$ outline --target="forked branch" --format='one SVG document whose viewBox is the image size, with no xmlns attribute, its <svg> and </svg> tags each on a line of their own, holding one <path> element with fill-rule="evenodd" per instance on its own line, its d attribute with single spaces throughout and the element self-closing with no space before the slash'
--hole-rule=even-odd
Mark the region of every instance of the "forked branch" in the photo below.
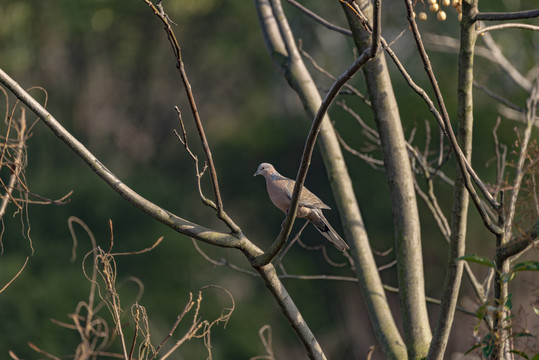
<svg viewBox="0 0 539 360">
<path fill-rule="evenodd" d="M 211 151 L 198 110 L 195 99 L 182 59 L 182 55 L 181 48 L 170 25 L 170 20 L 167 14 L 165 13 L 160 1 L 157 2 L 157 6 L 153 4 L 150 0 L 144 0 L 147 5 L 152 9 L 154 13 L 162 22 L 173 50 L 176 61 L 176 66 L 180 72 L 180 76 L 184 85 L 191 110 L 200 138 L 201 143 L 207 160 L 216 203 L 217 216 L 228 226 L 233 233 L 237 234 L 241 233 L 241 229 L 233 221 L 224 210 L 219 187 L 217 175 Z"/>
<path fill-rule="evenodd" d="M 256 259 L 256 265 L 262 266 L 271 262 L 283 247 L 289 236 L 297 211 L 299 203 L 299 197 L 305 181 L 309 165 L 320 128 L 329 108 L 347 81 L 351 79 L 358 70 L 377 55 L 380 47 L 380 38 L 381 2 L 378 0 L 375 3 L 375 7 L 372 44 L 370 48 L 365 51 L 354 61 L 352 65 L 337 78 L 329 90 L 322 102 L 312 122 L 311 128 L 307 137 L 291 200 L 291 204 L 287 214 L 283 228 L 278 237 L 267 252 Z M 287 28 L 286 31 L 281 30 L 281 33 L 290 34 L 290 31 L 286 22 L 282 20 L 284 16 L 282 9 L 277 1 L 273 1 L 272 8 L 275 13 L 275 18 L 278 19 L 278 25 L 282 28 Z M 286 45 L 287 49 L 294 49 L 297 51 L 293 37 L 284 36 L 283 39 Z"/>
</svg>

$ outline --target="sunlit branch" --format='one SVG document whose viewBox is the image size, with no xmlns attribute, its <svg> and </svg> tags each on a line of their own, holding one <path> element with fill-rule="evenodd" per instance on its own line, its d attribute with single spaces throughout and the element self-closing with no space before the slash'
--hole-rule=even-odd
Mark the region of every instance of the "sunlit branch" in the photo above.
<svg viewBox="0 0 539 360">
<path fill-rule="evenodd" d="M 471 178 L 481 191 L 483 195 L 494 209 L 498 209 L 500 205 L 490 193 L 485 184 L 482 182 L 466 159 L 458 143 L 450 122 L 446 107 L 437 81 L 432 69 L 429 58 L 427 54 L 416 22 L 413 15 L 413 5 L 411 0 L 406 0 L 408 15 L 408 19 L 411 26 L 415 41 L 426 72 L 432 87 L 435 93 L 435 97 L 441 112 L 438 119 L 442 122 L 444 130 L 456 155 L 457 161 L 462 172 L 465 185 L 485 225 L 492 233 L 497 234 L 502 231 L 492 220 L 484 208 L 478 195 L 471 181 Z M 421 94 L 426 94 L 421 88 Z"/>
<path fill-rule="evenodd" d="M 217 210 L 217 216 L 231 229 L 233 233 L 241 233 L 241 229 L 233 221 L 224 210 L 217 178 L 217 174 L 213 160 L 212 154 L 197 107 L 195 99 L 185 68 L 182 58 L 181 48 L 171 27 L 169 17 L 164 11 L 160 1 L 156 7 L 150 0 L 144 0 L 147 5 L 152 9 L 155 15 L 159 17 L 163 24 L 176 59 L 178 71 L 180 72 L 180 76 L 184 85 L 191 110 L 199 135 L 203 150 L 206 156 L 213 188 Z"/>
<path fill-rule="evenodd" d="M 181 218 L 171 213 L 151 202 L 134 191 L 126 185 L 107 168 L 79 141 L 64 128 L 54 117 L 2 70 L 0 68 L 0 82 L 5 86 L 16 96 L 50 128 L 55 134 L 59 138 L 81 158 L 85 161 L 92 170 L 99 176 L 112 188 L 126 200 L 157 220 L 174 229 L 179 232 L 206 242 L 223 247 L 240 247 L 241 241 L 237 238 L 228 234 L 215 231 L 201 226 Z"/>
<path fill-rule="evenodd" d="M 511 23 L 507 24 L 500 24 L 488 26 L 480 28 L 477 31 L 479 36 L 487 32 L 492 31 L 506 29 L 522 29 L 526 30 L 539 31 L 539 26 L 529 24 L 519 23 Z"/>
<path fill-rule="evenodd" d="M 299 201 L 299 196 L 306 178 L 307 173 L 313 151 L 320 128 L 330 106 L 344 85 L 360 68 L 377 55 L 380 42 L 380 2 L 375 0 L 375 22 L 372 42 L 372 46 L 359 56 L 349 68 L 338 77 L 329 90 L 322 102 L 312 122 L 311 128 L 305 144 L 300 167 L 298 171 L 290 205 L 283 228 L 281 232 L 276 240 L 265 254 L 259 257 L 256 262 L 257 265 L 264 265 L 270 262 L 278 253 L 284 245 L 290 233 L 297 212 Z M 294 39 L 287 24 L 284 21 L 284 14 L 278 5 L 274 4 L 275 15 L 279 22 L 282 34 L 290 56 L 292 51 L 297 52 L 295 45 Z"/>
</svg>

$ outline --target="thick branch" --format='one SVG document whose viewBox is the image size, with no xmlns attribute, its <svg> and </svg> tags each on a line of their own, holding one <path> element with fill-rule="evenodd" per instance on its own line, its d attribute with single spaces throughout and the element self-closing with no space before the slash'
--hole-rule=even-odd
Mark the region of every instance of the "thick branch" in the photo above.
<svg viewBox="0 0 539 360">
<path fill-rule="evenodd" d="M 532 227 L 532 228 L 517 238 L 500 246 L 496 251 L 496 258 L 500 261 L 504 261 L 511 257 L 519 254 L 528 248 L 529 246 L 536 245 L 539 240 L 539 220 Z"/>
<path fill-rule="evenodd" d="M 390 310 L 372 252 L 352 184 L 337 137 L 327 114 L 321 124 L 319 144 L 335 199 L 340 212 L 347 239 L 352 248 L 350 251 L 354 259 L 357 274 L 374 330 L 387 358 L 394 359 L 406 359 L 406 351 Z M 256 5 L 265 41 L 273 61 L 299 96 L 309 117 L 314 118 L 321 104 L 320 95 L 313 80 L 300 57 L 289 63 L 293 54 L 288 53 L 278 28 L 276 20 L 268 0 L 256 0 Z M 295 44 L 291 43 L 290 50 L 294 50 Z"/>
<path fill-rule="evenodd" d="M 403 290 L 399 295 L 403 317 L 405 339 L 410 360 L 426 356 L 431 337 L 425 298 L 420 223 L 414 187 L 414 177 L 411 166 L 397 103 L 384 56 L 379 56 L 364 67 L 363 71 L 366 81 L 377 128 L 379 133 L 391 202 L 395 236 L 399 288 Z M 352 10 L 347 6 L 343 6 L 352 31 L 356 46 L 360 52 L 371 46 L 370 31 L 375 32 L 375 27 L 369 23 L 372 16 L 372 8 L 369 1 L 358 1 L 359 6 Z"/>
<path fill-rule="evenodd" d="M 467 220 L 469 197 L 466 187 L 466 174 L 457 164 L 454 192 L 454 199 L 451 229 L 450 247 L 447 270 L 444 284 L 444 288 L 433 340 L 429 350 L 428 359 L 443 359 L 455 313 L 463 272 L 463 262 L 456 259 L 464 255 L 467 229 Z M 461 23 L 461 35 L 458 73 L 458 112 L 459 116 L 458 143 L 469 164 L 471 160 L 473 120 L 473 100 L 472 96 L 473 78 L 473 63 L 474 47 L 477 36 L 474 23 L 470 20 L 478 9 L 475 2 L 462 1 L 463 17 Z"/>
<path fill-rule="evenodd" d="M 10 90 L 16 96 L 33 112 L 69 147 L 88 164 L 91 169 L 126 200 L 157 220 L 181 233 L 216 246 L 240 248 L 243 244 L 245 239 L 235 237 L 229 234 L 216 231 L 206 228 L 179 217 L 158 206 L 141 196 L 126 185 L 119 179 L 108 169 L 81 143 L 72 135 L 43 107 L 0 68 L 0 82 Z"/>
<path fill-rule="evenodd" d="M 473 21 L 495 21 L 514 20 L 523 19 L 534 18 L 539 16 L 539 9 L 528 10 L 515 12 L 481 12 L 476 14 L 472 20 Z"/>
<path fill-rule="evenodd" d="M 274 267 L 271 263 L 257 269 L 267 287 L 277 301 L 292 327 L 304 345 L 307 350 L 309 358 L 315 360 L 325 360 L 326 358 L 322 349 L 308 326 L 282 283 L 278 277 Z"/>
<path fill-rule="evenodd" d="M 299 202 L 299 196 L 305 180 L 316 141 L 323 121 L 326 117 L 327 112 L 340 90 L 348 80 L 350 80 L 357 71 L 371 59 L 375 56 L 379 47 L 380 35 L 378 24 L 377 26 L 378 30 L 376 38 L 371 47 L 365 50 L 343 74 L 338 77 L 329 90 L 322 102 L 312 122 L 311 128 L 306 141 L 291 200 L 284 226 L 276 241 L 272 245 L 270 249 L 265 254 L 261 256 L 257 264 L 264 265 L 268 264 L 278 253 L 284 245 L 290 233 L 297 210 Z M 275 4 L 274 9 L 277 13 L 277 18 L 283 19 L 280 5 Z M 285 42 L 289 50 L 293 45 L 294 39 L 285 37 Z M 278 22 L 281 28 L 288 26 L 282 20 Z M 295 58 L 288 63 L 294 61 L 301 61 L 301 58 Z"/>
</svg>

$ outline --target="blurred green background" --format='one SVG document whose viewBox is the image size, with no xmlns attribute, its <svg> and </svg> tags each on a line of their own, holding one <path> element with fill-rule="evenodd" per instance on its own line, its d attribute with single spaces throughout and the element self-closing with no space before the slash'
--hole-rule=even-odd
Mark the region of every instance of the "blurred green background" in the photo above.
<svg viewBox="0 0 539 360">
<path fill-rule="evenodd" d="M 92 249 L 85 233 L 76 225 L 79 242 L 76 261 L 70 262 L 72 242 L 67 223 L 69 216 L 78 216 L 92 229 L 101 248 L 109 248 L 108 218 L 113 221 L 115 252 L 135 251 L 148 247 L 161 235 L 165 240 L 151 253 L 117 258 L 118 281 L 134 275 L 144 283 L 144 294 L 138 302 L 147 308 L 154 346 L 162 340 L 184 307 L 190 293 L 210 284 L 222 286 L 233 294 L 237 306 L 226 328 L 217 327 L 212 330 L 212 350 L 215 359 L 244 359 L 266 353 L 257 331 L 267 323 L 273 328 L 273 345 L 277 358 L 294 359 L 306 358 L 300 343 L 259 279 L 232 269 L 210 265 L 194 248 L 190 239 L 172 231 L 135 209 L 109 188 L 41 122 L 36 123 L 28 144 L 27 183 L 32 192 L 54 200 L 73 190 L 70 203 L 62 206 L 31 205 L 28 211 L 32 252 L 23 213 L 4 217 L 3 253 L 0 257 L 0 285 L 5 284 L 31 255 L 25 271 L 0 297 L 0 357 L 5 358 L 10 349 L 23 358 L 41 358 L 26 345 L 28 341 L 55 355 L 71 354 L 80 340 L 76 333 L 50 322 L 51 317 L 67 323 L 79 300 L 87 301 L 90 285 L 81 270 L 83 256 Z M 203 159 L 196 132 L 163 27 L 143 1 L 16 0 L 0 2 L 0 67 L 26 88 L 39 85 L 48 91 L 47 109 L 127 185 L 160 206 L 196 223 L 225 231 L 224 227 L 198 197 L 192 162 L 171 130 L 180 128 L 174 106 L 181 108 L 191 147 Z M 297 98 L 274 67 L 266 51 L 253 3 L 240 0 L 169 0 L 164 3 L 183 51 L 183 58 L 216 163 L 225 208 L 248 237 L 264 249 L 278 234 L 283 216 L 268 200 L 263 179 L 251 177 L 260 162 L 272 162 L 283 175 L 295 177 L 310 122 Z M 375 342 L 358 287 L 352 282 L 284 280 L 285 285 L 330 358 L 343 359 L 363 358 Z M 385 176 L 353 156 L 345 154 L 373 249 L 382 251 L 391 248 L 394 236 Z M 355 58 L 351 40 L 317 25 L 284 3 L 294 33 L 318 63 L 337 76 Z M 495 169 L 491 130 L 497 118 L 496 103 L 477 90 L 473 164 L 486 181 L 494 183 Z M 427 295 L 438 298 L 443 281 L 447 247 L 424 205 L 420 202 Z M 414 145 L 424 148 L 425 120 L 429 119 L 434 140 L 439 133 L 423 102 L 407 87 L 393 65 L 389 65 L 407 137 L 416 129 Z M 514 30 L 493 35 L 516 68 L 526 73 L 539 61 L 537 34 Z M 330 267 L 319 252 L 310 252 L 295 245 L 283 262 L 289 274 L 325 274 L 354 276 L 348 267 Z M 476 59 L 477 81 L 524 108 L 526 95 L 486 59 Z M 452 119 L 456 119 L 456 53 L 430 53 Z M 336 128 L 348 144 L 360 150 L 369 144 L 353 119 L 336 105 L 329 111 Z M 467 252 L 489 257 L 493 255 L 494 243 L 472 208 Z M 405 32 L 393 46 L 419 85 L 429 89 L 420 62 L 414 51 L 409 32 Z M 394 1 L 385 4 L 383 34 L 390 42 L 407 28 L 403 3 Z M 319 152 L 315 152 L 306 185 L 335 209 Z M 466 351 L 472 344 L 473 318 L 458 314 L 455 327 L 467 329 L 453 334 L 447 354 Z M 450 7 L 444 24 L 432 18 L 420 24 L 423 31 L 458 38 L 457 13 Z M 204 294 L 203 317 L 212 319 L 231 303 L 225 293 L 210 289 Z M 306 5 L 341 26 L 347 26 L 339 3 L 306 1 Z M 515 290 L 515 303 L 527 310 L 538 287 L 532 275 L 522 274 L 523 286 Z M 238 252 L 199 245 L 215 259 L 225 259 L 247 270 L 249 265 Z M 202 359 L 208 356 L 200 339 L 185 344 L 175 358 Z M 493 4 L 483 1 L 484 11 L 532 9 L 533 1 L 505 1 Z M 137 286 L 127 282 L 120 290 L 127 329 L 131 303 L 136 300 Z M 500 140 L 514 150 L 516 121 L 504 120 L 499 129 Z M 343 94 L 342 99 L 372 125 L 372 113 L 356 99 Z M 440 200 L 447 217 L 451 209 L 451 187 L 438 184 Z M 301 238 L 309 245 L 321 244 L 324 239 L 310 226 Z M 466 281 L 462 292 L 463 303 L 473 310 L 473 296 Z M 393 268 L 381 273 L 386 284 L 397 286 Z M 322 92 L 332 83 L 312 70 Z M 336 210 L 326 215 L 342 235 Z M 8 104 L 0 104 L 1 114 L 11 110 L 16 100 L 11 95 Z M 358 73 L 351 83 L 365 92 L 362 76 Z M 327 247 L 332 260 L 345 262 L 337 250 Z M 522 212 L 518 221 L 524 227 L 533 219 Z M 455 164 L 451 160 L 443 170 L 452 178 Z M 380 265 L 393 261 L 393 253 L 377 259 Z M 398 296 L 389 293 L 389 299 L 398 312 Z M 190 318 L 178 329 L 178 339 L 189 324 Z M 212 195 L 206 176 L 204 186 L 207 196 Z M 43 93 L 33 89 L 32 94 L 43 100 Z M 429 305 L 433 321 L 437 306 Z M 525 325 L 537 329 L 537 321 Z M 109 319 L 106 308 L 99 313 Z M 482 275 L 485 269 L 474 267 Z"/>
</svg>

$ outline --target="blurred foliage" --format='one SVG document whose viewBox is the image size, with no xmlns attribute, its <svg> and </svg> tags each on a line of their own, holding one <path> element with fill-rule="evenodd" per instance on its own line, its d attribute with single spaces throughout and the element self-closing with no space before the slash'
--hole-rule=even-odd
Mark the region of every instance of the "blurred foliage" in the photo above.
<svg viewBox="0 0 539 360">
<path fill-rule="evenodd" d="M 90 287 L 81 270 L 82 257 L 92 248 L 80 229 L 76 262 L 70 262 L 72 241 L 67 226 L 68 216 L 78 216 L 90 226 L 102 248 L 109 248 L 108 218 L 114 223 L 115 251 L 135 251 L 148 247 L 162 234 L 166 240 L 153 252 L 118 259 L 118 277 L 137 276 L 146 286 L 140 303 L 146 306 L 156 344 L 165 336 L 186 303 L 189 294 L 210 283 L 228 288 L 236 300 L 236 309 L 225 330 L 218 328 L 213 331 L 213 354 L 216 359 L 247 358 L 265 353 L 257 331 L 266 324 L 271 325 L 277 358 L 301 358 L 305 355 L 296 337 L 261 282 L 254 277 L 208 264 L 195 250 L 190 240 L 151 220 L 108 188 L 42 124 L 38 122 L 28 143 L 28 166 L 26 174 L 31 191 L 55 199 L 74 189 L 70 202 L 63 206 L 31 206 L 29 212 L 33 253 L 18 216 L 4 218 L 3 253 L 0 257 L 0 285 L 12 278 L 28 255 L 32 255 L 25 271 L 0 297 L 1 332 L 0 358 L 12 350 L 25 359 L 38 357 L 25 343 L 32 342 L 51 353 L 64 354 L 74 349 L 80 338 L 50 322 L 50 317 L 64 322 L 80 300 L 86 299 Z M 193 165 L 171 130 L 180 128 L 174 106 L 181 108 L 192 148 L 202 155 L 166 37 L 159 22 L 142 1 L 19 0 L 0 3 L 0 67 L 24 87 L 42 86 L 48 91 L 48 110 L 129 186 L 161 206 L 201 225 L 223 229 L 211 211 L 203 206 L 196 191 Z M 274 68 L 266 51 L 253 5 L 242 0 L 168 0 L 164 2 L 183 50 L 183 57 L 215 159 L 226 209 L 249 237 L 262 247 L 268 246 L 277 234 L 283 215 L 270 204 L 261 179 L 251 178 L 259 163 L 268 160 L 289 178 L 295 175 L 310 124 L 296 96 Z M 368 327 L 359 289 L 352 283 L 293 280 L 284 283 L 331 358 L 361 358 L 375 341 Z M 392 247 L 393 235 L 391 213 L 384 175 L 348 154 L 346 156 L 373 248 L 382 251 Z M 294 31 L 306 51 L 336 76 L 353 60 L 352 41 L 318 26 L 284 3 Z M 474 164 L 483 178 L 494 180 L 492 128 L 498 115 L 492 100 L 477 90 Z M 425 207 L 421 204 L 427 294 L 436 297 L 442 287 L 447 248 Z M 426 108 L 390 64 L 406 134 L 416 131 L 414 145 L 424 147 L 425 121 L 430 120 L 433 140 L 438 133 Z M 539 62 L 537 33 L 513 30 L 494 34 L 513 65 L 524 71 Z M 328 266 L 319 252 L 309 252 L 295 246 L 284 262 L 290 273 L 353 275 L 351 270 Z M 452 118 L 456 118 L 456 54 L 430 53 Z M 522 106 L 526 95 L 503 76 L 491 76 L 500 69 L 480 57 L 476 61 L 478 81 Z M 350 146 L 361 149 L 366 143 L 353 119 L 336 105 L 329 111 L 337 129 Z M 412 50 L 410 34 L 406 32 L 394 43 L 394 48 L 418 83 L 428 88 L 418 57 Z M 469 250 L 489 257 L 495 240 L 486 234 L 474 210 L 470 213 Z M 306 185 L 334 208 L 320 155 L 315 153 Z M 391 41 L 407 28 L 403 4 L 396 11 L 384 11 L 384 36 Z M 431 19 L 420 24 L 423 31 L 459 38 L 456 13 L 450 11 L 444 24 Z M 346 26 L 339 3 L 310 1 L 304 3 L 334 22 Z M 481 3 L 485 11 L 531 9 L 532 0 Z M 236 252 L 199 245 L 215 259 L 224 258 L 246 269 L 249 264 Z M 499 129 L 500 142 L 513 146 L 515 122 L 505 119 Z M 357 100 L 343 94 L 342 98 L 373 126 L 372 113 Z M 185 344 L 184 358 L 205 358 L 206 352 L 201 342 Z M 447 215 L 451 208 L 451 188 L 440 183 L 440 200 Z M 311 246 L 324 240 L 308 227 L 302 239 Z M 395 273 L 392 268 L 381 273 L 386 284 L 396 285 Z M 313 71 L 322 91 L 332 83 Z M 364 92 L 363 77 L 358 74 L 351 83 Z M 469 332 L 455 335 L 454 342 L 471 341 Z M 335 211 L 327 215 L 342 234 Z M 133 289 L 126 291 L 125 305 L 134 299 Z M 381 265 L 394 259 L 392 254 L 377 259 Z M 444 169 L 453 178 L 453 160 Z M 474 322 L 458 315 L 457 324 Z M 336 251 L 328 249 L 333 259 L 342 259 Z M 397 295 L 390 295 L 391 303 L 398 307 Z M 218 308 L 229 299 L 215 299 Z M 9 111 L 2 102 L 0 114 Z M 463 350 L 460 345 L 448 351 Z M 209 183 L 203 184 L 210 195 Z M 9 110 L 15 101 L 11 96 Z M 470 296 L 465 286 L 464 297 Z"/>
</svg>

